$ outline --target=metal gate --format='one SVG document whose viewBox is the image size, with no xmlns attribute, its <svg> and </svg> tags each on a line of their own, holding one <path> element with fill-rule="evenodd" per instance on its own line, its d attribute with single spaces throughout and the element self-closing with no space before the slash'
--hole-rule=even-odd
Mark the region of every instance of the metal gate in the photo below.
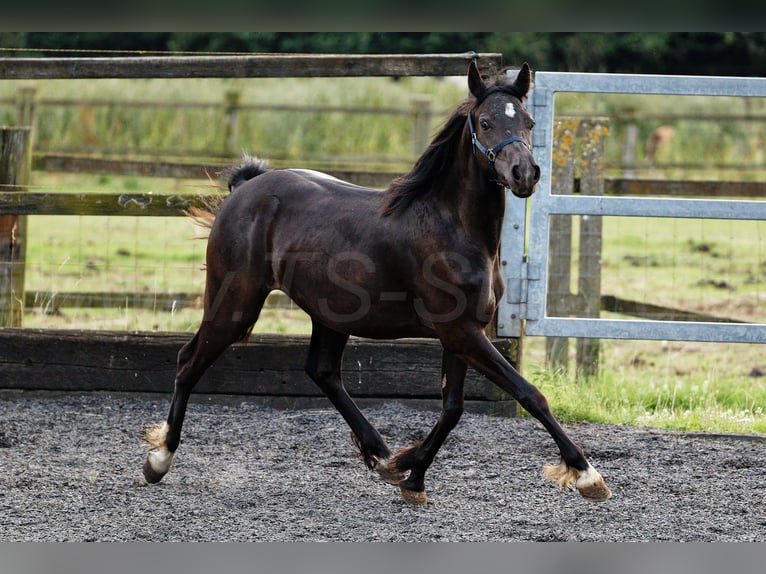
<svg viewBox="0 0 766 574">
<path fill-rule="evenodd" d="M 522 334 L 561 337 L 760 343 L 766 342 L 766 324 L 581 318 L 549 316 L 546 306 L 547 296 L 550 219 L 557 215 L 611 216 L 740 220 L 766 220 L 766 201 L 701 199 L 645 198 L 552 194 L 551 183 L 554 115 L 554 95 L 558 92 L 715 96 L 766 97 L 766 78 L 668 76 L 537 72 L 534 89 L 530 97 L 529 108 L 536 121 L 533 137 L 534 152 L 543 172 L 536 192 L 528 201 L 528 231 L 526 210 L 510 208 L 511 196 L 502 235 L 501 258 L 507 290 L 498 310 L 498 332 L 499 336 L 518 337 Z"/>
</svg>

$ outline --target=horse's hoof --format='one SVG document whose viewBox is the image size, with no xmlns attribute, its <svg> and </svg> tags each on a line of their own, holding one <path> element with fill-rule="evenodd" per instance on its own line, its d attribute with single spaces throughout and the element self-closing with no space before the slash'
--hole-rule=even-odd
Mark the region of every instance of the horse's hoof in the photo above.
<svg viewBox="0 0 766 574">
<path fill-rule="evenodd" d="M 607 500 L 613 495 L 601 476 L 590 464 L 587 469 L 583 471 L 568 467 L 563 461 L 557 465 L 544 465 L 543 472 L 544 477 L 556 483 L 562 488 L 575 488 L 585 499 L 598 502 Z"/>
<path fill-rule="evenodd" d="M 403 499 L 408 503 L 414 505 L 424 505 L 428 502 L 427 495 L 425 490 L 421 491 L 414 491 L 406 488 L 400 485 L 400 491 Z"/>
<path fill-rule="evenodd" d="M 593 467 L 589 467 L 586 471 L 581 472 L 579 477 L 575 483 L 575 487 L 584 499 L 596 502 L 607 501 L 612 495 L 611 491 L 599 473 Z"/>
<path fill-rule="evenodd" d="M 577 488 L 578 492 L 587 500 L 595 502 L 601 502 L 610 499 L 612 495 L 611 491 L 606 484 L 602 480 L 601 484 L 597 484 L 583 488 Z"/>
<path fill-rule="evenodd" d="M 153 484 L 158 482 L 164 477 L 165 473 L 161 473 L 154 470 L 150 463 L 148 459 L 144 463 L 142 468 L 144 477 L 147 483 Z"/>
</svg>

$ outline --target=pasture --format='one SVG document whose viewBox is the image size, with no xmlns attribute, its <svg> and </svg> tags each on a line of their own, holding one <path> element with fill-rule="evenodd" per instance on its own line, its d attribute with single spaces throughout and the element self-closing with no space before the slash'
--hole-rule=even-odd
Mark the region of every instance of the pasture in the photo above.
<svg viewBox="0 0 766 574">
<path fill-rule="evenodd" d="M 542 339 L 525 338 L 523 371 L 542 388 L 562 419 L 736 432 L 765 432 L 766 362 L 758 345 L 604 341 L 600 373 L 586 380 L 571 372 L 553 374 L 545 366 Z M 627 218 L 607 218 L 604 223 L 602 292 L 747 321 L 765 320 L 766 252 L 764 222 L 731 223 L 679 221 L 655 223 Z M 204 241 L 191 221 L 174 218 L 123 218 L 36 216 L 29 219 L 27 291 L 112 291 L 200 293 L 203 285 Z M 405 77 L 396 82 L 385 79 L 138 80 L 36 81 L 40 96 L 55 91 L 62 99 L 79 97 L 220 102 L 225 91 L 237 88 L 248 102 L 335 103 L 351 105 L 409 106 L 412 93 L 429 94 L 435 109 L 448 108 L 465 95 L 464 84 Z M 276 164 L 304 165 L 333 158 L 397 168 L 413 161 L 408 120 L 374 115 L 350 119 L 345 114 L 251 113 L 242 117 L 235 146 L 275 159 Z M 180 148 L 190 158 L 224 146 L 220 112 L 173 109 L 105 110 L 85 107 L 40 112 L 38 146 L 73 150 L 100 149 L 107 145 L 126 155 L 142 155 L 149 149 L 156 158 Z M 639 121 L 638 168 L 662 178 L 732 177 L 763 181 L 763 124 L 744 121 L 710 122 L 688 119 L 676 121 L 673 144 L 663 148 L 652 163 L 644 162 L 644 142 L 657 126 L 657 120 Z M 138 309 L 122 306 L 106 309 L 63 308 L 49 315 L 43 301 L 26 311 L 24 326 L 35 328 L 83 328 L 189 332 L 196 328 L 201 311 L 192 307 L 178 310 Z M 33 190 L 177 193 L 213 191 L 210 182 L 33 172 Z M 635 115 L 658 113 L 658 100 L 620 97 L 597 100 L 574 96 L 561 100 L 561 113 L 606 114 L 628 109 Z M 718 98 L 698 110 L 682 98 L 664 98 L 659 112 L 763 117 L 763 102 Z M 306 317 L 298 310 L 272 309 L 258 322 L 257 332 L 307 333 Z M 615 124 L 606 147 L 606 165 L 615 167 L 624 151 L 623 128 Z M 21 82 L 3 82 L 0 95 L 10 97 Z"/>
</svg>

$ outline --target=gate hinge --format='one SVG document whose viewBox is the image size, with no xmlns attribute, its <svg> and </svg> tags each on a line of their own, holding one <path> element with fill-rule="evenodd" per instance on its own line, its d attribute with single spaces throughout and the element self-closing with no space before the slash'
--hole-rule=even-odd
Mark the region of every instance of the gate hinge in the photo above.
<svg viewBox="0 0 766 574">
<path fill-rule="evenodd" d="M 528 291 L 528 263 L 524 260 L 507 279 L 506 292 L 506 312 L 499 320 L 498 328 L 508 336 L 515 337 L 520 337 L 522 333 L 522 322 L 526 317 L 526 306 Z"/>
<path fill-rule="evenodd" d="M 506 302 L 508 311 L 505 315 L 504 319 L 510 322 L 510 330 L 521 332 L 521 322 L 524 320 L 535 320 L 538 318 L 530 316 L 528 304 L 528 296 L 530 289 L 530 284 L 532 289 L 538 288 L 534 283 L 541 280 L 540 265 L 523 261 L 518 268 L 516 275 L 509 276 L 507 282 Z M 503 329 L 509 328 L 509 325 L 504 325 Z"/>
</svg>

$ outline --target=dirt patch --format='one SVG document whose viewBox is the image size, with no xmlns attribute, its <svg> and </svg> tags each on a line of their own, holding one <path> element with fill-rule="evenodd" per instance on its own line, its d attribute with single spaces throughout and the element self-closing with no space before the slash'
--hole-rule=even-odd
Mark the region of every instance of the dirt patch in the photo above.
<svg viewBox="0 0 766 574">
<path fill-rule="evenodd" d="M 672 540 L 676 541 L 761 540 L 766 529 L 765 482 L 766 445 L 758 436 L 742 439 L 590 424 L 571 425 L 568 429 L 609 483 L 615 496 L 604 504 L 589 503 L 573 492 L 563 491 L 541 480 L 541 465 L 558 460 L 555 445 L 539 423 L 528 418 L 501 418 L 467 413 L 445 444 L 426 479 L 430 500 L 425 507 L 411 507 L 402 501 L 397 490 L 367 471 L 349 440 L 345 421 L 331 408 L 284 411 L 263 406 L 246 397 L 190 404 L 182 446 L 172 470 L 159 485 L 145 485 L 140 470 L 144 455 L 139 433 L 146 424 L 164 419 L 170 397 L 95 394 L 51 396 L 0 393 L 0 459 L 3 471 L 0 492 L 0 539 L 7 541 L 326 541 L 617 541 Z M 438 414 L 391 403 L 364 410 L 394 448 L 424 437 Z"/>
</svg>

